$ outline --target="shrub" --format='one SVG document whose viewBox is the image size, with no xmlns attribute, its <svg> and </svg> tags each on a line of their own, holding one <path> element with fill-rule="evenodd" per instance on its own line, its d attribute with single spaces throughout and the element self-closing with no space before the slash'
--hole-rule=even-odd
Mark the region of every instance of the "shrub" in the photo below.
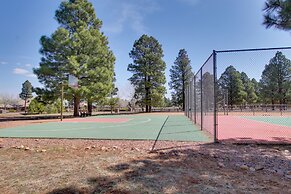
<svg viewBox="0 0 291 194">
<path fill-rule="evenodd" d="M 41 114 L 45 111 L 45 107 L 43 103 L 39 102 L 35 99 L 33 99 L 30 103 L 28 108 L 28 112 L 31 113 L 36 113 Z"/>
</svg>

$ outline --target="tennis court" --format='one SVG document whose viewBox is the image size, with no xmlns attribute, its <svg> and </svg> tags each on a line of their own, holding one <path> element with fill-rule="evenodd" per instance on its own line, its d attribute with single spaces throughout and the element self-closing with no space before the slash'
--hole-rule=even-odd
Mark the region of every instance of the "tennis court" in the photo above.
<svg viewBox="0 0 291 194">
<path fill-rule="evenodd" d="M 246 141 L 246 142 L 250 141 L 262 142 L 262 143 L 266 142 L 283 143 L 291 143 L 291 116 L 232 116 L 230 115 L 226 116 L 218 115 L 218 140 Z"/>
<path fill-rule="evenodd" d="M 144 114 L 138 115 L 116 115 L 98 116 L 83 118 L 64 119 L 64 122 L 52 122 L 9 128 L 0 129 L 0 137 L 32 138 L 62 138 L 109 139 L 144 140 L 156 140 L 158 136 L 158 140 L 190 141 L 209 142 L 211 140 L 204 131 L 201 131 L 199 127 L 194 126 L 190 120 L 183 115 L 174 115 Z"/>
</svg>

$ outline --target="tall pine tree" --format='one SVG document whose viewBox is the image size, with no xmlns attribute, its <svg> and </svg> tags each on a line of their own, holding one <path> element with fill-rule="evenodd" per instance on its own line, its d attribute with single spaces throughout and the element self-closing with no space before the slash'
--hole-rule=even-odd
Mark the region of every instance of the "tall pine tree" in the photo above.
<svg viewBox="0 0 291 194">
<path fill-rule="evenodd" d="M 152 36 L 142 35 L 139 39 L 135 41 L 132 49 L 129 55 L 133 60 L 133 63 L 128 65 L 128 70 L 134 74 L 128 79 L 135 88 L 135 98 L 138 99 L 141 105 L 146 107 L 146 112 L 151 112 L 152 106 L 159 106 L 163 104 L 164 96 L 166 89 L 164 85 L 166 83 L 165 72 L 166 65 L 162 58 L 163 56 L 163 52 L 162 47 L 156 39 Z"/>
<path fill-rule="evenodd" d="M 287 102 L 291 100 L 289 95 L 291 90 L 291 61 L 285 57 L 282 53 L 283 52 L 277 52 L 274 57 L 270 60 L 269 64 L 265 65 L 265 68 L 262 74 L 260 82 L 261 88 L 261 93 L 265 101 L 265 103 L 269 103 L 276 104 L 274 103 L 284 104 L 289 103 Z"/>
<path fill-rule="evenodd" d="M 193 74 L 192 74 L 190 60 L 185 49 L 181 49 L 178 54 L 178 56 L 175 61 L 173 66 L 171 67 L 170 72 L 170 76 L 171 80 L 169 83 L 170 89 L 173 90 L 171 94 L 172 96 L 172 101 L 175 106 L 182 106 L 183 110 L 185 109 L 185 89 L 187 85 L 188 85 Z"/>
<path fill-rule="evenodd" d="M 250 79 L 245 72 L 241 72 L 241 79 L 244 86 L 244 91 L 245 91 L 247 95 L 246 94 L 245 102 L 249 104 L 253 104 L 257 102 L 258 98 L 256 93 L 254 84 Z"/>
<path fill-rule="evenodd" d="M 61 83 L 66 85 L 69 74 L 73 75 L 79 79 L 79 88 L 73 89 L 65 87 L 67 98 L 73 95 L 74 103 L 74 116 L 78 115 L 80 99 L 86 99 L 89 103 L 107 97 L 113 89 L 114 69 L 115 58 L 108 46 L 108 40 L 100 30 L 102 22 L 97 18 L 92 4 L 86 0 L 70 0 L 61 2 L 59 9 L 56 11 L 55 18 L 61 26 L 49 37 L 43 36 L 40 41 L 41 45 L 40 52 L 43 56 L 40 63 L 40 67 L 33 70 L 40 82 L 44 84 L 46 92 L 49 91 L 57 96 L 59 93 Z"/>
<path fill-rule="evenodd" d="M 244 86 L 242 81 L 241 78 L 241 74 L 232 66 L 228 66 L 221 76 L 218 81 L 220 90 L 223 90 L 228 92 L 228 101 L 229 105 L 233 106 L 234 105 L 240 105 L 244 103 L 246 98 L 247 94 L 244 90 Z"/>
</svg>

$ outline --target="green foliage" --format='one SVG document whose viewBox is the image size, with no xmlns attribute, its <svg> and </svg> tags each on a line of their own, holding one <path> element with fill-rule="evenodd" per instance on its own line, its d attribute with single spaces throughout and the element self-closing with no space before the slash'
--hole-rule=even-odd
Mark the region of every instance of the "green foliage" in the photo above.
<svg viewBox="0 0 291 194">
<path fill-rule="evenodd" d="M 247 75 L 246 73 L 242 72 L 241 73 L 241 79 L 244 86 L 244 90 L 246 93 L 247 94 L 245 99 L 244 100 L 245 102 L 249 104 L 253 104 L 257 102 L 258 98 L 256 93 L 254 84 Z"/>
<path fill-rule="evenodd" d="M 172 107 L 173 105 L 172 101 L 170 101 L 172 100 L 166 97 L 164 99 L 164 107 Z"/>
<path fill-rule="evenodd" d="M 35 99 L 33 99 L 30 103 L 28 107 L 28 112 L 30 113 L 34 113 L 41 114 L 45 111 L 45 107 L 43 103 L 41 102 L 39 102 Z"/>
<path fill-rule="evenodd" d="M 107 101 L 106 105 L 107 104 L 110 106 L 111 112 L 112 113 L 114 109 L 115 109 L 119 107 L 119 98 L 115 98 L 111 97 L 113 98 L 108 98 Z"/>
<path fill-rule="evenodd" d="M 33 97 L 32 94 L 32 90 L 33 88 L 31 84 L 27 79 L 22 85 L 22 91 L 19 95 L 20 98 L 24 100 L 27 100 Z"/>
<path fill-rule="evenodd" d="M 291 81 L 290 79 L 291 75 L 291 61 L 285 57 L 282 53 L 283 52 L 277 52 L 274 57 L 270 60 L 269 64 L 265 65 L 265 68 L 262 74 L 260 82 L 261 88 L 261 94 L 264 99 L 265 103 L 273 103 L 271 104 L 277 103 L 284 104 L 290 101 Z"/>
<path fill-rule="evenodd" d="M 255 93 L 257 97 L 257 103 L 263 102 L 262 101 L 262 97 L 260 91 L 260 86 L 259 82 L 255 81 L 257 80 L 253 78 L 251 81 L 253 85 Z"/>
<path fill-rule="evenodd" d="M 204 109 L 208 111 L 212 108 L 213 108 L 214 104 L 214 97 L 213 99 L 214 93 L 214 75 L 208 72 L 207 72 L 202 75 L 202 86 L 203 104 Z M 200 86 L 200 83 L 199 84 Z"/>
<path fill-rule="evenodd" d="M 19 97 L 25 101 L 25 113 L 26 111 L 26 106 L 27 100 L 28 100 L 33 97 L 32 92 L 33 92 L 33 88 L 31 84 L 27 79 L 22 85 L 22 91 L 19 95 Z"/>
<path fill-rule="evenodd" d="M 267 0 L 265 4 L 265 6 L 263 10 L 265 11 L 264 17 L 264 21 L 263 24 L 267 27 L 265 28 L 269 28 L 273 26 L 279 29 L 286 30 L 288 31 L 291 30 L 291 1 L 289 0 Z"/>
<path fill-rule="evenodd" d="M 182 106 L 184 111 L 185 103 L 185 96 L 184 91 L 190 80 L 192 76 L 191 66 L 190 64 L 191 62 L 189 58 L 185 49 L 181 49 L 179 52 L 178 56 L 175 61 L 173 66 L 171 67 L 170 72 L 170 76 L 171 80 L 169 83 L 170 89 L 173 90 L 171 94 L 172 96 L 172 101 L 175 106 Z"/>
<path fill-rule="evenodd" d="M 49 114 L 56 113 L 60 113 L 61 111 L 61 101 L 62 100 L 58 99 L 52 103 L 48 104 L 46 104 L 45 108 L 45 112 Z M 64 111 L 64 106 L 63 109 Z"/>
<path fill-rule="evenodd" d="M 162 60 L 163 54 L 162 46 L 159 43 L 153 36 L 142 35 L 139 39 L 134 42 L 133 48 L 130 53 L 129 56 L 133 59 L 133 63 L 128 65 L 128 70 L 134 74 L 128 79 L 135 88 L 135 97 L 137 100 L 137 104 L 139 104 L 146 107 L 146 112 L 151 112 L 151 107 L 156 105 L 162 103 L 166 89 L 164 85 L 166 82 L 165 73 L 166 63 Z"/>
<path fill-rule="evenodd" d="M 45 112 L 48 114 L 58 113 L 58 108 L 53 104 L 47 104 L 45 107 Z"/>
<path fill-rule="evenodd" d="M 102 23 L 96 16 L 92 4 L 86 0 L 70 0 L 68 1 L 63 1 L 56 13 L 55 18 L 61 26 L 49 37 L 44 36 L 40 38 L 41 47 L 40 52 L 42 56 L 39 68 L 34 69 L 34 72 L 37 76 L 39 80 L 45 87 L 42 98 L 47 95 L 46 91 L 50 91 L 55 98 L 60 97 L 61 83 L 64 83 L 65 98 L 70 99 L 74 96 L 74 115 L 77 115 L 80 99 L 83 98 L 92 102 L 107 97 L 113 90 L 114 68 L 115 58 L 108 45 L 108 40 L 100 30 Z M 79 81 L 79 88 L 75 89 L 67 87 L 67 79 L 68 74 L 74 75 Z"/>
<path fill-rule="evenodd" d="M 230 66 L 226 68 L 226 69 L 219 79 L 218 82 L 221 91 L 222 90 L 226 90 L 228 93 L 228 103 L 231 105 L 243 104 L 244 103 L 247 96 L 247 94 L 244 90 L 244 86 L 242 81 L 241 78 L 241 74 L 232 66 Z"/>
</svg>

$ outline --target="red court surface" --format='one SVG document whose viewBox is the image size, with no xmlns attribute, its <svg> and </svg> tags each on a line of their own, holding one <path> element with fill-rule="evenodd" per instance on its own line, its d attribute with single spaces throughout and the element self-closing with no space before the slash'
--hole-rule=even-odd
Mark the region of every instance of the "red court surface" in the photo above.
<svg viewBox="0 0 291 194">
<path fill-rule="evenodd" d="M 129 119 L 127 118 L 74 118 L 72 119 L 65 119 L 61 122 L 74 123 L 95 123 L 93 122 L 98 123 L 123 123 L 129 121 Z"/>
<path fill-rule="evenodd" d="M 286 143 L 291 144 L 291 127 L 261 122 L 247 119 L 234 116 L 218 116 L 218 140 L 230 141 L 241 142 L 247 142 L 268 143 Z"/>
</svg>

